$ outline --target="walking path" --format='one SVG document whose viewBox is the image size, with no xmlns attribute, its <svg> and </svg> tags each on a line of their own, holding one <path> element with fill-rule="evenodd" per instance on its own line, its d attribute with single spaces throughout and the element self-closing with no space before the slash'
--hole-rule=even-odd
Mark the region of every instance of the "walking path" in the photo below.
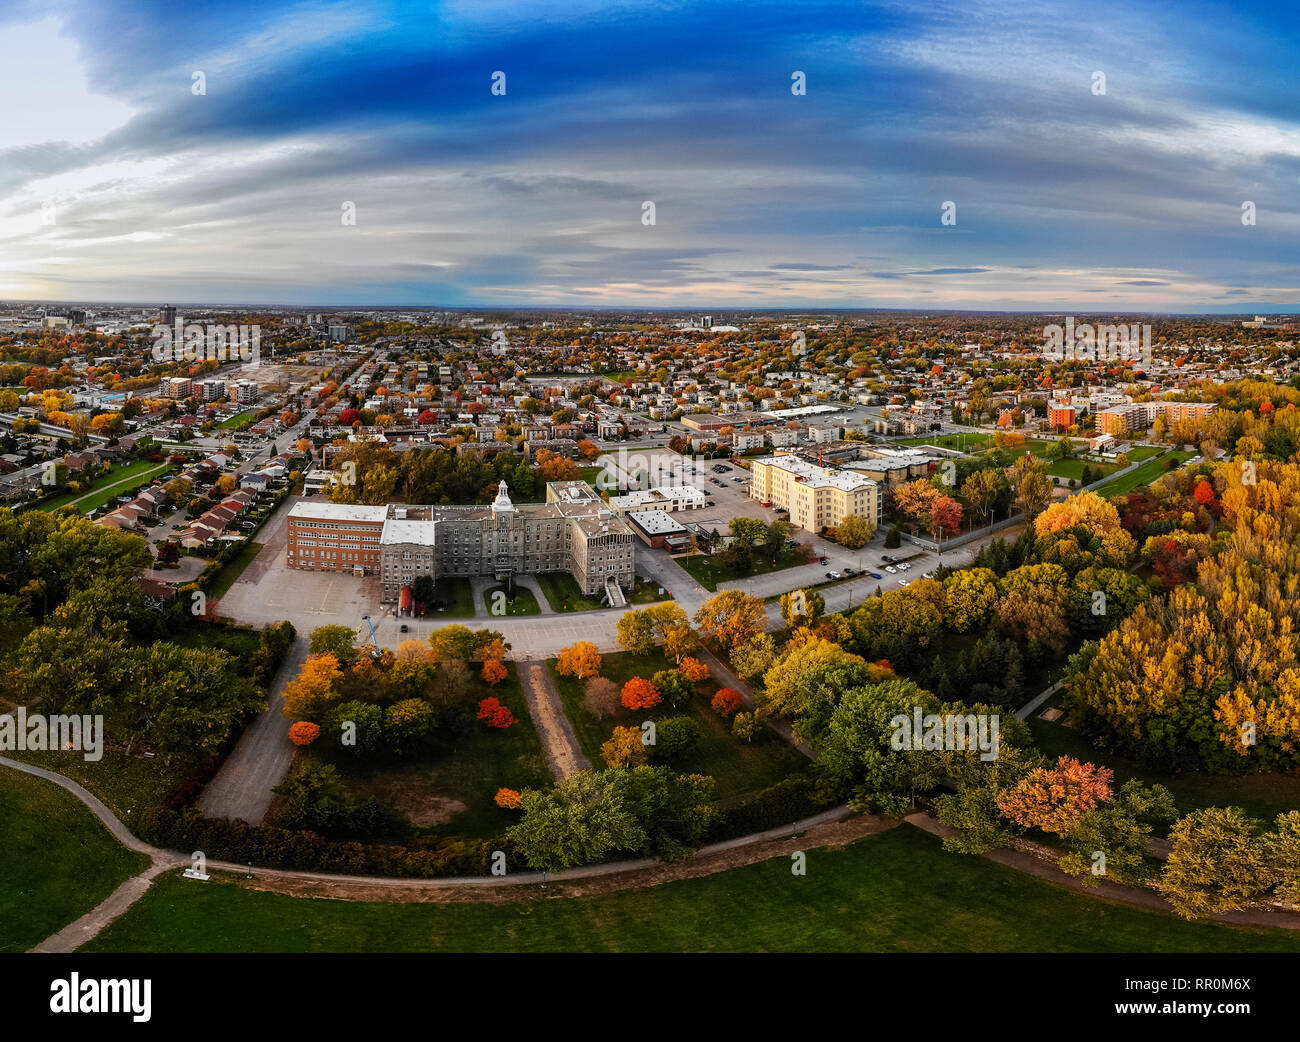
<svg viewBox="0 0 1300 1042">
<path fill-rule="evenodd" d="M 548 664 L 544 662 L 522 661 L 517 665 L 521 687 L 537 730 L 542 740 L 551 769 L 557 780 L 563 780 L 592 766 L 582 752 L 571 723 L 566 716 Z"/>
<path fill-rule="evenodd" d="M 269 808 L 274 795 L 273 790 L 289 768 L 295 749 L 288 737 L 289 723 L 282 714 L 284 687 L 298 675 L 308 655 L 309 640 L 299 634 L 283 660 L 271 686 L 268 708 L 258 715 L 245 731 L 215 776 L 206 786 L 198 802 L 198 807 L 207 817 L 236 819 L 259 825 Z"/>
</svg>

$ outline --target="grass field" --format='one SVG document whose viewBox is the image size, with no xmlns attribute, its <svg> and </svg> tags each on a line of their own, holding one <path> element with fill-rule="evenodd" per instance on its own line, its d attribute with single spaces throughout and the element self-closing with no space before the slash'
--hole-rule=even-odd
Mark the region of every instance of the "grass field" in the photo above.
<svg viewBox="0 0 1300 1042">
<path fill-rule="evenodd" d="M 1074 729 L 1033 716 L 1028 722 L 1037 746 L 1049 756 L 1067 755 L 1114 769 L 1116 789 L 1130 778 L 1163 785 L 1170 790 L 1181 813 L 1204 807 L 1237 805 L 1251 815 L 1269 821 L 1282 812 L 1300 809 L 1300 776 L 1279 774 L 1255 774 L 1239 776 L 1225 776 L 1191 772 L 1174 774 L 1163 773 L 1127 759 L 1098 750 Z"/>
<path fill-rule="evenodd" d="M 61 495 L 40 504 L 39 510 L 51 511 L 77 500 L 77 509 L 84 513 L 102 506 L 118 495 L 132 492 L 148 483 L 157 475 L 169 469 L 170 463 L 153 463 L 143 459 L 123 466 L 115 467 L 94 481 L 89 489 Z"/>
<path fill-rule="evenodd" d="M 381 951 L 802 952 L 1201 952 L 1300 951 L 1300 935 L 1288 931 L 1192 923 L 1082 896 L 976 857 L 944 853 L 938 840 L 907 825 L 844 847 L 808 850 L 806 876 L 793 876 L 788 859 L 781 857 L 709 876 L 595 897 L 542 900 L 507 906 L 484 904 L 386 904 L 296 898 L 250 890 L 228 875 L 200 885 L 173 873 L 161 878 L 134 907 L 82 950 L 89 952 L 377 952 Z"/>
<path fill-rule="evenodd" d="M 699 685 L 699 692 L 689 705 L 676 710 L 665 702 L 652 710 L 628 710 L 621 707 L 611 717 L 598 718 L 584 706 L 583 681 L 554 673 L 555 659 L 549 661 L 567 718 L 571 721 L 582 750 L 597 768 L 603 766 L 599 747 L 608 740 L 616 726 L 640 727 L 644 720 L 660 721 L 672 716 L 690 716 L 699 723 L 704 735 L 700 748 L 690 762 L 677 765 L 680 770 L 708 775 L 716 780 L 715 798 L 721 800 L 766 787 L 807 766 L 809 761 L 768 728 L 750 744 L 731 736 L 730 725 L 711 709 L 709 702 L 720 686 L 711 679 Z M 649 679 L 654 673 L 671 667 L 660 650 L 644 656 L 622 653 L 603 655 L 601 674 L 620 686 L 636 675 Z"/>
<path fill-rule="evenodd" d="M 474 670 L 468 680 L 472 702 L 494 696 L 511 709 L 518 721 L 507 729 L 496 729 L 476 720 L 471 735 L 458 743 L 443 743 L 425 755 L 395 760 L 360 762 L 350 756 L 334 755 L 329 758 L 343 774 L 346 788 L 355 795 L 371 796 L 409 816 L 425 834 L 489 838 L 497 836 L 520 819 L 518 813 L 497 807 L 493 798 L 500 787 L 516 789 L 549 787 L 553 782 L 541 744 L 519 686 L 515 664 L 506 663 L 511 676 L 494 688 L 484 683 Z M 442 810 L 448 821 L 426 824 L 422 816 Z"/>
<path fill-rule="evenodd" d="M 54 784 L 7 768 L 0 768 L 0 878 L 0 953 L 22 952 L 50 936 L 106 899 L 121 882 L 147 868 L 148 858 L 124 849 L 74 796 Z"/>
<path fill-rule="evenodd" d="M 208 587 L 208 596 L 219 599 L 224 596 L 242 573 L 263 548 L 263 544 L 247 540 L 236 555 L 227 561 Z"/>
<path fill-rule="evenodd" d="M 218 426 L 220 429 L 231 430 L 242 430 L 253 425 L 256 421 L 257 415 L 257 410 L 251 410 L 236 414 L 220 422 Z"/>
<path fill-rule="evenodd" d="M 453 618 L 472 618 L 475 614 L 472 585 L 469 579 L 448 577 L 437 580 L 435 584 L 435 596 L 448 610 L 440 612 L 431 606 L 426 617 L 446 616 Z"/>
<path fill-rule="evenodd" d="M 1108 497 L 1121 495 L 1152 483 L 1165 473 L 1167 461 L 1172 457 L 1180 465 L 1196 454 L 1183 450 L 1176 450 L 1165 456 L 1152 458 L 1134 470 L 1101 487 L 1102 494 Z"/>
<path fill-rule="evenodd" d="M 1099 480 L 1101 476 L 1108 476 L 1119 469 L 1115 464 L 1105 463 L 1095 463 L 1075 458 L 1054 461 L 1049 465 L 1047 473 L 1054 477 L 1062 477 L 1068 479 L 1081 480 L 1084 467 L 1090 467 L 1093 473 L 1099 476 L 1093 480 Z"/>
<path fill-rule="evenodd" d="M 971 452 L 987 447 L 992 444 L 992 435 L 973 433 L 949 434 L 913 437 L 899 440 L 899 444 L 909 446 L 931 445 L 957 451 Z"/>
<path fill-rule="evenodd" d="M 719 583 L 751 577 L 802 565 L 808 563 L 811 559 L 798 550 L 785 551 L 775 564 L 765 557 L 755 554 L 752 569 L 747 572 L 737 572 L 723 564 L 719 555 L 698 555 L 676 558 L 678 563 L 709 591 L 716 591 Z"/>
<path fill-rule="evenodd" d="M 500 614 L 507 617 L 537 615 L 541 613 L 536 597 L 531 590 L 520 584 L 514 584 L 514 601 L 509 600 L 509 591 L 505 585 L 495 585 L 484 592 L 484 601 L 489 614 L 496 615 Z"/>
</svg>

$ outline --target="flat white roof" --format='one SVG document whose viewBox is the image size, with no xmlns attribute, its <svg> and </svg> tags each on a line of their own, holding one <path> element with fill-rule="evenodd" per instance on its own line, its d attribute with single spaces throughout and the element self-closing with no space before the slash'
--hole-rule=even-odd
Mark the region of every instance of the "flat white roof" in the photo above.
<svg viewBox="0 0 1300 1042">
<path fill-rule="evenodd" d="M 685 531 L 685 527 L 661 510 L 645 510 L 636 513 L 629 519 L 649 535 L 665 535 Z"/>
<path fill-rule="evenodd" d="M 847 491 L 852 491 L 876 485 L 874 481 L 861 474 L 844 471 L 836 471 L 821 467 L 795 456 L 773 456 L 754 461 L 775 466 L 796 476 L 812 487 L 832 487 Z"/>
<path fill-rule="evenodd" d="M 390 519 L 384 523 L 380 538 L 380 545 L 404 543 L 432 546 L 435 542 L 437 521 L 425 520 L 404 520 Z"/>
<path fill-rule="evenodd" d="M 297 519 L 336 521 L 363 521 L 376 522 L 386 520 L 388 509 L 386 505 L 363 505 L 308 502 L 304 501 L 294 505 L 288 516 Z"/>
</svg>

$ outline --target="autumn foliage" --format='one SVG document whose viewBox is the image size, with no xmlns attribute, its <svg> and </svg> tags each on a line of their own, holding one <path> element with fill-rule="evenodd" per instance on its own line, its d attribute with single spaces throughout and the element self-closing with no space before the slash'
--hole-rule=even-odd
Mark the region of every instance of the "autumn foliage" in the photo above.
<svg viewBox="0 0 1300 1042">
<path fill-rule="evenodd" d="M 691 657 L 685 657 L 677 668 L 689 679 L 696 684 L 708 679 L 711 675 L 709 668 L 697 658 Z"/>
<path fill-rule="evenodd" d="M 299 721 L 290 726 L 289 732 L 290 740 L 296 745 L 302 747 L 310 746 L 319 736 L 322 731 L 318 725 L 309 721 Z"/>
<path fill-rule="evenodd" d="M 498 789 L 493 801 L 502 809 L 516 810 L 522 808 L 522 796 L 520 792 L 506 787 L 502 787 Z"/>
<path fill-rule="evenodd" d="M 510 709 L 502 704 L 497 697 L 489 697 L 480 701 L 478 709 L 477 718 L 484 721 L 491 727 L 503 729 L 510 727 L 517 721 Z"/>
<path fill-rule="evenodd" d="M 508 671 L 502 662 L 493 659 L 489 659 L 483 663 L 481 674 L 483 681 L 491 686 L 495 686 L 509 676 Z"/>
<path fill-rule="evenodd" d="M 621 696 L 622 705 L 626 708 L 636 710 L 651 709 L 660 704 L 662 700 L 661 692 L 650 681 L 640 677 L 634 677 L 625 683 L 622 689 Z"/>
<path fill-rule="evenodd" d="M 1084 816 L 1112 798 L 1112 770 L 1062 755 L 1053 768 L 1036 768 L 1011 788 L 1000 793 L 997 799 L 998 808 L 1008 819 L 1019 824 L 1063 836 L 1068 835 Z"/>
<path fill-rule="evenodd" d="M 579 679 L 585 679 L 598 675 L 602 663 L 602 659 L 595 644 L 589 641 L 579 641 L 569 647 L 562 649 L 558 656 L 557 671 L 562 675 L 573 676 Z"/>
<path fill-rule="evenodd" d="M 711 703 L 712 709 L 724 718 L 729 718 L 743 706 L 743 698 L 739 692 L 731 688 L 722 688 L 714 696 Z"/>
</svg>

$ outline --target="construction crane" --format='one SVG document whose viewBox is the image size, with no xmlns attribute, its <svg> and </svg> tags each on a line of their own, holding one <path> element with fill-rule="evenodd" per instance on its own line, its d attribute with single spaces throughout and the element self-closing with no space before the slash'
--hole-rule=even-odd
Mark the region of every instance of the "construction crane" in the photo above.
<svg viewBox="0 0 1300 1042">
<path fill-rule="evenodd" d="M 377 645 L 377 634 L 371 616 L 367 614 L 362 617 L 369 627 L 372 639 L 371 649 L 370 653 L 373 660 L 378 661 L 382 658 L 382 653 Z"/>
</svg>

